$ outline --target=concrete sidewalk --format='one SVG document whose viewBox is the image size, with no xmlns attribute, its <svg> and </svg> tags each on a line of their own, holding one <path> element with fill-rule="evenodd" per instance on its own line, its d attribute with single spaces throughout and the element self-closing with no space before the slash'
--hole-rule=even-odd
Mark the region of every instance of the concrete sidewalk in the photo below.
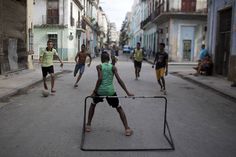
<svg viewBox="0 0 236 157">
<path fill-rule="evenodd" d="M 0 76 L 0 102 L 8 101 L 9 97 L 22 93 L 23 93 L 28 89 L 32 87 L 37 84 L 42 82 L 42 75 L 41 68 L 36 65 L 34 70 L 23 70 L 18 72 Z M 55 74 L 58 75 L 69 72 L 69 70 L 64 70 L 60 69 L 59 64 L 57 66 L 57 63 L 54 67 Z"/>
<path fill-rule="evenodd" d="M 232 82 L 229 81 L 225 78 L 221 76 L 205 76 L 199 75 L 201 76 L 195 76 L 190 72 L 173 72 L 172 74 L 180 77 L 186 80 L 190 81 L 203 87 L 207 89 L 209 89 L 218 93 L 236 102 L 236 87 L 231 87 Z"/>
</svg>

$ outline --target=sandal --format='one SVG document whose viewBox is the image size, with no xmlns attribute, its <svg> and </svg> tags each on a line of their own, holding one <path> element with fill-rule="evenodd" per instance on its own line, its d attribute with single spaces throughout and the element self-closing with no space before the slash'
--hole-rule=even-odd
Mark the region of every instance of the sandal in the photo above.
<svg viewBox="0 0 236 157">
<path fill-rule="evenodd" d="M 85 128 L 85 132 L 91 132 L 91 126 L 90 125 L 86 125 Z"/>
<path fill-rule="evenodd" d="M 133 134 L 133 130 L 129 129 L 126 129 L 125 132 L 126 137 L 127 136 L 131 136 Z"/>
<path fill-rule="evenodd" d="M 56 93 L 56 90 L 51 89 L 51 93 Z"/>
</svg>

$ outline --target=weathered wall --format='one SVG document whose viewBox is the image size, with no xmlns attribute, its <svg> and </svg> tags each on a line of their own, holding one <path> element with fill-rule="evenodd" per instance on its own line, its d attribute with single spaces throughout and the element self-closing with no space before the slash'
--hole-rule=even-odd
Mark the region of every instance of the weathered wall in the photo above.
<svg viewBox="0 0 236 157">
<path fill-rule="evenodd" d="M 26 16 L 27 18 L 26 12 L 27 14 L 26 7 L 26 0 L 18 0 L 20 1 L 11 0 L 5 1 L 7 0 L 0 0 L 0 6 L 1 22 L 0 20 L 1 25 L 0 30 L 1 28 L 0 49 L 0 55 L 1 53 L 0 62 L 1 74 L 5 73 L 5 72 L 17 70 L 23 68 L 27 68 L 27 57 L 26 42 L 27 37 Z"/>
</svg>

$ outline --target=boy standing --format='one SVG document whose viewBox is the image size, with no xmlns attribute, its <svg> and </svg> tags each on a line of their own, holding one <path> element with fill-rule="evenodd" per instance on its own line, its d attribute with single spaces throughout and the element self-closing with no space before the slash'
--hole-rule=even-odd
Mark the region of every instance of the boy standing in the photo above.
<svg viewBox="0 0 236 157">
<path fill-rule="evenodd" d="M 48 73 L 50 74 L 51 78 L 51 93 L 55 93 L 57 91 L 54 88 L 55 79 L 53 63 L 53 56 L 56 55 L 61 64 L 60 66 L 63 67 L 63 63 L 59 57 L 57 52 L 53 47 L 53 42 L 50 40 L 47 41 L 47 48 L 40 52 L 40 56 L 39 60 L 41 64 L 43 78 L 44 88 L 45 90 L 49 90 L 48 89 L 46 81 L 46 77 Z"/>
<path fill-rule="evenodd" d="M 90 63 L 89 61 L 88 68 L 91 64 L 92 59 L 90 54 L 86 52 L 85 47 L 85 46 L 83 43 L 81 46 L 81 52 L 78 52 L 75 58 L 76 65 L 74 71 L 74 76 L 75 78 L 77 74 L 80 69 L 80 71 L 79 75 L 74 85 L 74 87 L 78 87 L 78 83 L 82 76 L 84 72 L 85 68 L 85 64 L 87 56 L 90 58 Z"/>
<path fill-rule="evenodd" d="M 108 53 L 106 52 L 102 52 L 101 57 L 102 64 L 101 64 L 96 67 L 98 72 L 98 78 L 95 89 L 94 90 L 92 94 L 92 96 L 117 96 L 115 90 L 114 91 L 113 79 L 114 75 L 123 89 L 124 89 L 128 96 L 133 96 L 126 88 L 125 84 L 124 83 L 121 79 L 117 71 L 117 68 L 113 65 L 109 63 L 110 58 Z M 116 109 L 120 116 L 120 117 L 125 129 L 125 135 L 127 136 L 131 136 L 133 132 L 128 125 L 128 124 L 125 113 L 119 103 L 119 99 L 117 97 L 113 98 L 107 97 L 106 99 L 109 105 Z M 103 98 L 98 97 L 94 97 L 89 109 L 88 119 L 86 127 L 86 132 L 90 132 L 91 130 L 91 123 L 94 113 L 97 102 L 98 103 L 103 101 Z"/>
<path fill-rule="evenodd" d="M 140 46 L 140 44 L 138 41 L 136 49 L 134 51 L 131 56 L 131 59 L 134 59 L 135 75 L 136 78 L 135 78 L 137 81 L 139 76 L 140 78 L 140 73 L 142 65 L 142 62 L 144 58 L 144 53 Z"/>
<path fill-rule="evenodd" d="M 168 73 L 168 55 L 165 51 L 164 53 L 165 44 L 164 43 L 160 43 L 160 52 L 159 52 L 156 54 L 154 62 L 152 67 L 154 68 L 155 62 L 156 64 L 156 74 L 157 80 L 161 88 L 161 92 L 163 92 L 166 96 L 166 91 L 164 75 L 167 75 Z"/>
</svg>

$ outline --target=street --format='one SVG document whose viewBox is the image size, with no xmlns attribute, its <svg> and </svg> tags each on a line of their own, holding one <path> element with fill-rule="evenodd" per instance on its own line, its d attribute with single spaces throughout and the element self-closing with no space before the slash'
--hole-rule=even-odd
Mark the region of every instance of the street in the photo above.
<svg viewBox="0 0 236 157">
<path fill-rule="evenodd" d="M 42 89 L 42 84 L 35 86 L 26 93 L 14 97 L 7 102 L 0 110 L 0 157 L 98 157 L 145 157 L 155 157 L 159 156 L 168 157 L 233 157 L 236 153 L 235 144 L 236 146 L 236 104 L 233 102 L 211 91 L 170 74 L 166 77 L 168 106 L 167 118 L 176 149 L 172 151 L 149 151 L 137 152 L 133 151 L 123 152 L 86 152 L 80 150 L 81 134 L 82 133 L 84 101 L 85 97 L 91 94 L 96 84 L 97 76 L 96 65 L 101 64 L 98 57 L 92 63 L 91 67 L 86 66 L 84 74 L 78 85 L 78 89 L 73 87 L 75 80 L 72 73 L 66 73 L 58 76 L 55 83 L 57 92 L 54 96 L 52 95 L 46 98 L 41 96 Z M 148 148 L 169 147 L 163 136 L 163 122 L 164 102 L 160 99 L 149 98 L 137 99 L 133 99 L 123 98 L 120 102 L 126 114 L 130 127 L 134 130 L 134 134 L 130 137 L 124 136 L 124 129 L 116 111 L 105 102 L 98 104 L 95 113 L 92 123 L 92 133 L 86 133 L 85 148 Z M 143 62 L 140 80 L 135 80 L 134 73 L 134 68 L 132 63 L 126 56 L 120 56 L 117 66 L 119 74 L 125 83 L 128 90 L 136 96 L 154 96 L 163 95 L 157 83 L 154 70 L 149 63 Z M 120 96 L 125 96 L 125 92 L 121 88 L 115 79 L 116 92 Z M 169 73 L 174 72 L 182 69 L 173 65 L 169 67 Z M 74 64 L 67 64 L 64 69 L 73 71 Z"/>
</svg>

